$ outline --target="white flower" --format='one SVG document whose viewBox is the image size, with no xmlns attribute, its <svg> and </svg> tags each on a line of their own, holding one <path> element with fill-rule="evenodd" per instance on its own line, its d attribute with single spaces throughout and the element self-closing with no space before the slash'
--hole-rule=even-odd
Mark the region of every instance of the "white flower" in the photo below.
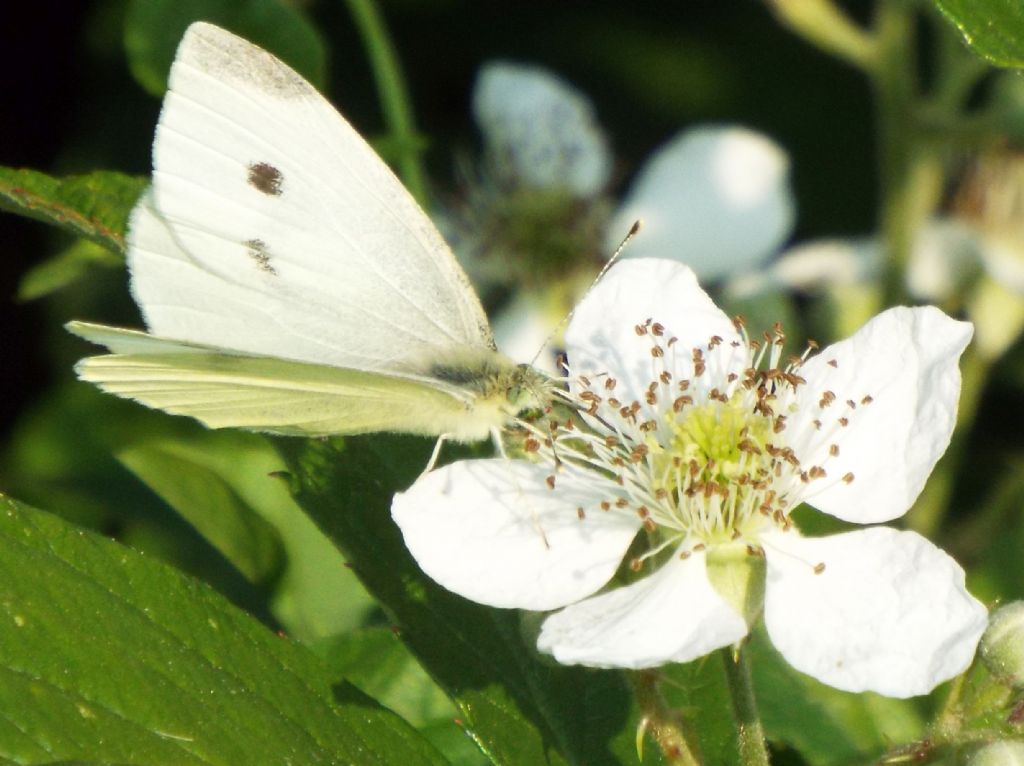
<svg viewBox="0 0 1024 766">
<path fill-rule="evenodd" d="M 644 222 L 642 230 L 624 254 L 628 257 L 656 257 L 677 259 L 687 264 L 702 279 L 719 279 L 758 265 L 776 252 L 790 235 L 795 217 L 795 204 L 789 181 L 789 160 L 784 150 L 769 138 L 757 132 L 737 126 L 706 126 L 681 132 L 658 151 L 642 167 L 608 229 L 606 248 L 612 249 L 636 219 Z"/>
<path fill-rule="evenodd" d="M 498 172 L 528 187 L 549 188 L 566 188 L 576 197 L 593 197 L 602 191 L 609 179 L 612 163 L 606 137 L 597 122 L 591 102 L 571 85 L 541 67 L 496 61 L 482 67 L 473 90 L 472 105 L 474 116 L 483 135 L 489 157 L 498 167 Z"/>
<path fill-rule="evenodd" d="M 875 527 L 822 538 L 803 537 L 790 520 L 790 512 L 804 501 L 845 521 L 869 525 L 898 518 L 910 507 L 951 437 L 960 385 L 957 360 L 971 337 L 971 327 L 932 308 L 896 308 L 877 316 L 851 338 L 783 365 L 780 334 L 754 345 L 709 299 L 686 266 L 663 260 L 632 260 L 617 265 L 581 303 L 566 334 L 573 394 L 585 405 L 587 428 L 563 422 L 527 440 L 537 462 L 491 459 L 457 463 L 427 474 L 394 500 L 392 512 L 410 550 L 426 573 L 449 589 L 486 605 L 558 611 L 544 621 L 538 647 L 565 664 L 636 668 L 688 661 L 742 639 L 762 604 L 768 635 L 792 666 L 838 688 L 900 697 L 921 694 L 968 667 L 985 624 L 986 609 L 965 591 L 963 571 L 949 556 L 915 533 Z M 646 577 L 603 592 L 641 532 L 647 547 L 630 560 L 630 569 Z"/>
</svg>

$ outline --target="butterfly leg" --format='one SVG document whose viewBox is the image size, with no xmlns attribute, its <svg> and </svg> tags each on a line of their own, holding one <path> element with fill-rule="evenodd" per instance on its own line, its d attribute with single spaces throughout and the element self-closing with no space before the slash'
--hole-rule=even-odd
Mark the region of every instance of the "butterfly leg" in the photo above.
<svg viewBox="0 0 1024 766">
<path fill-rule="evenodd" d="M 441 434 L 438 438 L 429 460 L 419 478 L 433 470 L 440 455 L 441 450 L 446 440 L 447 434 Z"/>
<path fill-rule="evenodd" d="M 501 429 L 495 427 L 491 429 L 491 438 L 496 451 L 501 458 L 508 459 L 508 456 L 504 448 L 501 432 Z"/>
</svg>

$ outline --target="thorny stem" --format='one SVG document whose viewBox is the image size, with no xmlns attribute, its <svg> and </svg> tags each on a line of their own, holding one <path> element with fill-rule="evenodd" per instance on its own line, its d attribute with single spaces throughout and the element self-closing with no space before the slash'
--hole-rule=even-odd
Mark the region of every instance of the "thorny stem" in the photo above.
<svg viewBox="0 0 1024 766">
<path fill-rule="evenodd" d="M 630 676 L 643 717 L 638 739 L 638 749 L 643 735 L 648 732 L 658 745 L 664 755 L 665 763 L 674 766 L 698 766 L 701 762 L 696 755 L 697 749 L 695 743 L 690 742 L 682 720 L 678 713 L 668 707 L 661 695 L 658 687 L 659 675 L 656 671 L 638 671 Z"/>
<path fill-rule="evenodd" d="M 738 729 L 738 743 L 741 763 L 745 766 L 769 766 L 770 762 L 765 742 L 765 738 L 754 694 L 749 662 L 743 648 L 736 650 L 728 647 L 720 650 L 725 667 L 727 682 L 731 695 L 734 714 Z"/>
<path fill-rule="evenodd" d="M 380 98 L 385 121 L 395 148 L 399 172 L 407 188 L 416 200 L 422 204 L 426 201 L 426 184 L 408 92 L 395 49 L 375 0 L 348 0 L 348 5 L 367 50 Z"/>
</svg>

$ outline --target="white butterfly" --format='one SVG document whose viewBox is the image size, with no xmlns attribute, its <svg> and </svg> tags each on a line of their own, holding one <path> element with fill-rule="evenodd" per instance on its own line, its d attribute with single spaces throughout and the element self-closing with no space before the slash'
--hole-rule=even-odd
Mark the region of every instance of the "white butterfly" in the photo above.
<svg viewBox="0 0 1024 766">
<path fill-rule="evenodd" d="M 76 322 L 67 325 L 71 332 L 108 348 L 113 354 L 83 359 L 75 368 L 79 376 L 109 392 L 172 413 L 193 416 L 211 428 L 236 427 L 281 434 L 316 435 L 395 431 L 474 441 L 495 433 L 524 409 L 542 403 L 553 390 L 547 377 L 498 353 L 479 299 L 439 233 L 392 173 L 347 122 L 304 79 L 269 53 L 216 26 L 197 22 L 188 29 L 178 49 L 155 138 L 153 185 L 132 213 L 127 243 L 132 290 L 150 333 Z"/>
</svg>

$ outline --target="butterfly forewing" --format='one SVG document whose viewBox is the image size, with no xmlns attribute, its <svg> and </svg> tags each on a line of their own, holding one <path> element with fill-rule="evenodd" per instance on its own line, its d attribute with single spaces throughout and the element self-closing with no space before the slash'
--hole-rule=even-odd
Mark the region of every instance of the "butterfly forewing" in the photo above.
<svg viewBox="0 0 1024 766">
<path fill-rule="evenodd" d="M 178 50 L 155 142 L 153 196 L 133 215 L 129 257 L 135 295 L 153 334 L 242 351 L 358 369 L 423 372 L 426 362 L 457 349 L 493 347 L 485 315 L 464 274 L 437 231 L 395 177 L 351 127 L 308 83 L 271 55 L 225 31 L 204 23 L 191 26 Z"/>
</svg>

